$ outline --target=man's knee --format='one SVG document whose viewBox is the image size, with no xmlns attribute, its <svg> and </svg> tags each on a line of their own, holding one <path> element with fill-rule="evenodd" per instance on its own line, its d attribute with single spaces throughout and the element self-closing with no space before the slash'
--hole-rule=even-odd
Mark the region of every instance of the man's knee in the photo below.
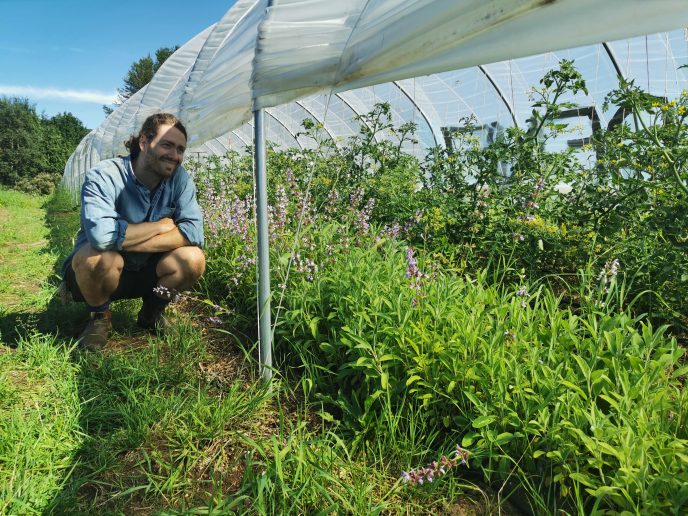
<svg viewBox="0 0 688 516">
<path fill-rule="evenodd" d="M 90 246 L 90 244 L 86 244 L 77 251 L 72 260 L 72 267 L 77 277 L 87 275 L 91 277 L 105 277 L 114 273 L 120 274 L 124 265 L 124 261 L 122 255 L 116 251 L 99 251 Z"/>
<path fill-rule="evenodd" d="M 160 261 L 157 272 L 159 276 L 177 273 L 181 274 L 185 280 L 191 283 L 195 282 L 201 277 L 205 270 L 205 256 L 203 252 L 199 247 L 193 246 L 186 246 L 171 251 L 164 257 Z"/>
</svg>

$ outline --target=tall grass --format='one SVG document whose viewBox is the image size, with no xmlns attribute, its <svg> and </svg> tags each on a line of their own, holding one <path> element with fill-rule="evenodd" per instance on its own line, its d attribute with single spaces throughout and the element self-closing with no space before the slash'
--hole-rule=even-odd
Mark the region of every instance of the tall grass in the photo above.
<svg viewBox="0 0 688 516">
<path fill-rule="evenodd" d="M 0 514 L 42 514 L 62 486 L 66 478 L 75 465 L 75 455 L 84 438 L 79 423 L 81 408 L 77 383 L 79 368 L 71 362 L 68 349 L 63 346 L 57 345 L 54 338 L 34 334 L 22 341 L 13 353 L 0 346 Z"/>
</svg>

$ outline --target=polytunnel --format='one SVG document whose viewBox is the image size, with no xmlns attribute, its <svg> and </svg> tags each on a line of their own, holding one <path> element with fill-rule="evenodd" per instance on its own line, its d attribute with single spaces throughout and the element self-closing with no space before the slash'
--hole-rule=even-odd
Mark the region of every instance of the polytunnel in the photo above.
<svg viewBox="0 0 688 516">
<path fill-rule="evenodd" d="M 579 108 L 567 114 L 582 126 L 582 138 L 596 126 L 607 126 L 615 116 L 600 109 L 606 94 L 618 84 L 618 76 L 631 79 L 648 92 L 663 98 L 675 98 L 688 83 L 688 70 L 679 67 L 688 61 L 688 6 L 684 0 L 528 1 L 440 1 L 360 0 L 335 3 L 320 0 L 294 1 L 238 0 L 217 23 L 190 40 L 165 62 L 151 82 L 117 109 L 102 124 L 85 137 L 66 164 L 63 182 L 77 191 L 84 173 L 97 161 L 125 152 L 124 142 L 150 113 L 163 110 L 179 115 L 189 130 L 189 153 L 222 154 L 229 149 L 242 150 L 253 141 L 251 114 L 255 108 L 265 108 L 267 140 L 281 147 L 306 147 L 312 144 L 298 135 L 305 117 L 321 123 L 325 132 L 337 143 L 356 133 L 353 117 L 369 112 L 377 102 L 389 102 L 395 123 L 416 122 L 418 144 L 406 150 L 422 157 L 430 146 L 445 145 L 445 132 L 472 115 L 486 138 L 503 127 L 526 126 L 531 110 L 529 91 L 545 73 L 563 59 L 571 59 L 587 81 L 589 95 L 579 94 L 572 100 Z"/>
<path fill-rule="evenodd" d="M 685 0 L 465 0 L 349 0 L 343 3 L 318 0 L 238 0 L 219 21 L 183 45 L 163 64 L 150 83 L 120 106 L 83 139 L 66 164 L 62 182 L 76 193 L 87 170 L 99 161 L 125 152 L 124 142 L 152 112 L 171 111 L 183 121 L 189 134 L 187 155 L 221 154 L 256 144 L 258 170 L 265 139 L 280 147 L 305 148 L 313 144 L 299 135 L 304 118 L 316 120 L 335 142 L 343 142 L 358 131 L 353 117 L 370 112 L 377 103 L 389 103 L 394 123 L 415 122 L 417 140 L 405 150 L 422 158 L 430 147 L 447 145 L 450 139 L 444 137 L 469 117 L 473 117 L 485 143 L 506 127 L 527 127 L 532 108 L 529 94 L 542 76 L 564 59 L 573 60 L 586 81 L 589 93 L 563 99 L 578 107 L 561 114 L 580 128 L 579 138 L 555 141 L 555 145 L 579 146 L 594 129 L 619 122 L 619 113 L 603 111 L 604 96 L 618 85 L 618 77 L 631 80 L 656 97 L 674 99 L 688 84 L 688 5 Z M 260 336 L 267 330 L 261 315 Z M 269 305 L 264 293 L 260 306 Z M 259 279 L 265 287 L 264 272 Z"/>
</svg>

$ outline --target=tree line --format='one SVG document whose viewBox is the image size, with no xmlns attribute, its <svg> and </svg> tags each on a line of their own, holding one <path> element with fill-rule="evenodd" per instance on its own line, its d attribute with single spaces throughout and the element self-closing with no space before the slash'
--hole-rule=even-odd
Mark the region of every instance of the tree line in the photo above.
<svg viewBox="0 0 688 516">
<path fill-rule="evenodd" d="M 0 186 L 33 193 L 49 194 L 61 178 L 67 160 L 82 139 L 89 131 L 78 118 L 67 112 L 61 113 L 51 117 L 39 116 L 34 105 L 24 98 L 0 97 Z"/>
</svg>

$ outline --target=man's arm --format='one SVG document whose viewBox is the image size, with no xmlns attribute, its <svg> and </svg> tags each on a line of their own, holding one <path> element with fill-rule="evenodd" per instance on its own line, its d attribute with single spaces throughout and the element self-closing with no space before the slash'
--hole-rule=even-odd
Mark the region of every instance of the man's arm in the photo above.
<svg viewBox="0 0 688 516">
<path fill-rule="evenodd" d="M 130 251 L 143 252 L 143 250 L 137 249 L 132 249 L 132 247 L 140 245 L 155 237 L 169 232 L 176 229 L 176 225 L 171 218 L 164 218 L 154 222 L 146 222 L 135 224 L 131 223 L 127 226 L 124 240 L 122 246 L 122 250 Z"/>
<path fill-rule="evenodd" d="M 123 249 L 130 252 L 140 252 L 155 253 L 171 251 L 180 247 L 192 245 L 175 225 L 174 229 L 161 234 L 158 234 L 140 242 L 127 246 L 125 241 L 125 245 Z"/>
</svg>

